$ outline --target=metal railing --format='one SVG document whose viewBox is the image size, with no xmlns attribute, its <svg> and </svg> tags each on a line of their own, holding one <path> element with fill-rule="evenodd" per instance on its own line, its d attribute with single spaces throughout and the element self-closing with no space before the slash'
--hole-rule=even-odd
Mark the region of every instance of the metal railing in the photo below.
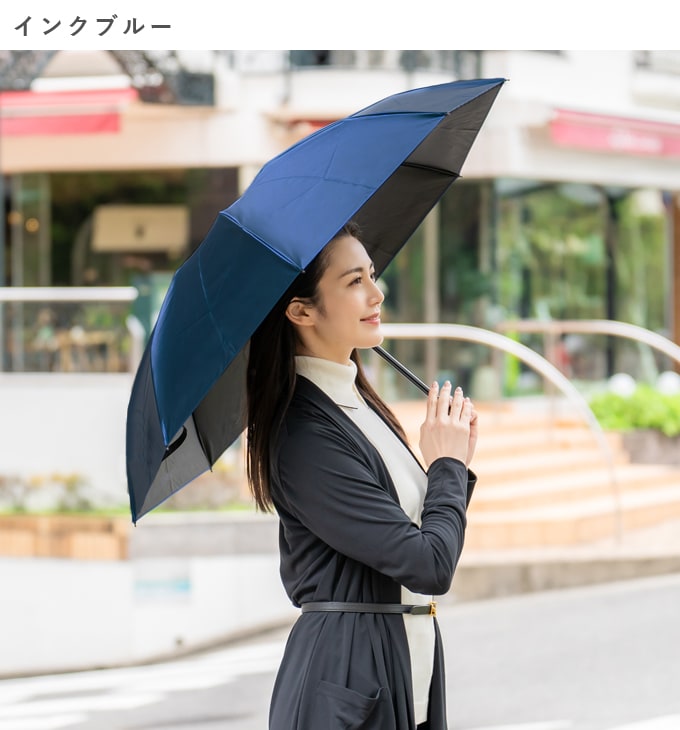
<svg viewBox="0 0 680 730">
<path fill-rule="evenodd" d="M 676 364 L 680 366 L 680 346 L 662 335 L 639 326 L 614 320 L 599 320 L 526 320 L 506 321 L 495 326 L 498 331 L 506 332 L 540 334 L 544 336 L 544 346 L 547 358 L 553 365 L 557 344 L 563 335 L 575 334 L 606 335 L 631 340 L 637 344 L 641 343 L 654 349 L 673 360 Z"/>
<path fill-rule="evenodd" d="M 133 371 L 137 366 L 140 334 L 137 320 L 127 310 L 139 295 L 136 287 L 0 287 L 0 371 L 18 372 L 71 371 L 85 372 L 93 369 L 108 372 L 124 370 Z M 129 352 L 122 356 L 123 339 Z M 95 356 L 98 363 L 97 368 L 91 366 Z M 116 326 L 111 325 L 115 314 Z"/>
<path fill-rule="evenodd" d="M 0 287 L 0 302 L 132 302 L 138 297 L 138 290 L 134 287 Z"/>
<path fill-rule="evenodd" d="M 456 324 L 395 323 L 391 324 L 385 323 L 381 328 L 384 336 L 389 339 L 444 340 L 456 340 L 485 345 L 513 356 L 537 372 L 563 394 L 577 409 L 593 433 L 607 464 L 615 507 L 616 540 L 621 540 L 623 527 L 621 495 L 616 473 L 614 455 L 602 428 L 584 396 L 562 372 L 545 358 L 530 348 L 500 333 L 472 326 Z"/>
</svg>

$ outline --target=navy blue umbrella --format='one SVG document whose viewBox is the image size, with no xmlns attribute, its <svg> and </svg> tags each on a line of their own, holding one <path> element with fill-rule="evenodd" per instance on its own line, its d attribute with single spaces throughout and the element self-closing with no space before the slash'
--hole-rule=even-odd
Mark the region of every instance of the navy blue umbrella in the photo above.
<svg viewBox="0 0 680 730">
<path fill-rule="evenodd" d="M 446 83 L 396 94 L 315 132 L 268 162 L 237 201 L 219 213 L 204 241 L 174 275 L 137 372 L 128 408 L 126 442 L 128 487 L 134 522 L 202 473 L 208 470 L 245 429 L 245 379 L 248 339 L 296 277 L 350 219 L 359 222 L 365 244 L 379 275 L 456 178 L 504 80 L 497 78 Z"/>
</svg>

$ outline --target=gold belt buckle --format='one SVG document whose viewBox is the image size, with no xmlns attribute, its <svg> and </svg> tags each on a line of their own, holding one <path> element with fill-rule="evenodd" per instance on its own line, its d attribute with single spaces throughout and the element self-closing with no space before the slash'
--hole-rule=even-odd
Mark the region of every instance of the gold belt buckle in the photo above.
<svg viewBox="0 0 680 730">
<path fill-rule="evenodd" d="M 433 617 L 437 615 L 437 605 L 436 601 L 433 600 L 429 602 L 430 611 L 428 615 L 433 616 Z"/>
</svg>

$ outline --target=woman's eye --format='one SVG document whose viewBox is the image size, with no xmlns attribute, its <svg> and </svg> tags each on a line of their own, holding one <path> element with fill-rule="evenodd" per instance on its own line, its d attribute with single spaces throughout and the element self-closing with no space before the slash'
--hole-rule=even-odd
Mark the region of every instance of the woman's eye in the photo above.
<svg viewBox="0 0 680 730">
<path fill-rule="evenodd" d="M 359 276 L 350 282 L 350 286 L 357 285 L 362 283 L 363 277 Z M 369 278 L 374 282 L 376 281 L 376 276 L 374 271 L 369 274 Z"/>
</svg>

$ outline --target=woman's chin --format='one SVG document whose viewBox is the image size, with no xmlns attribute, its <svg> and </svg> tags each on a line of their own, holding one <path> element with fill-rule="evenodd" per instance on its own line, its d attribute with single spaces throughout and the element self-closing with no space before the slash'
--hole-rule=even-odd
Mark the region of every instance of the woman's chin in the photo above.
<svg viewBox="0 0 680 730">
<path fill-rule="evenodd" d="M 374 336 L 365 338 L 364 343 L 357 345 L 357 349 L 368 349 L 376 347 L 382 344 L 384 340 L 384 336 L 378 330 Z"/>
</svg>

